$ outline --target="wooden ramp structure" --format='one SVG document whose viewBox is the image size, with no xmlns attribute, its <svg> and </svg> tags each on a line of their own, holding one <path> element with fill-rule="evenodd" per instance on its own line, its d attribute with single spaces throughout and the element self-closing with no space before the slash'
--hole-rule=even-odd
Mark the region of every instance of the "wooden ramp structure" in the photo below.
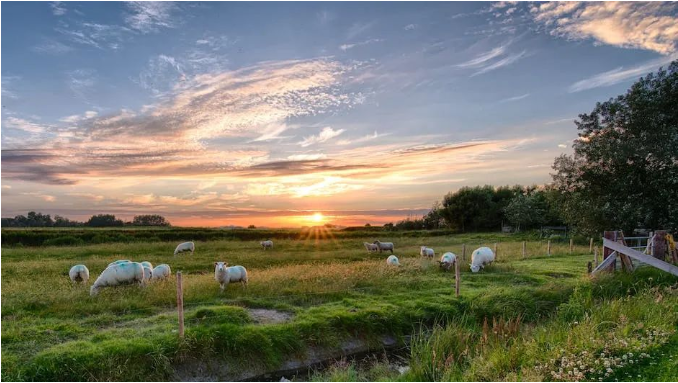
<svg viewBox="0 0 678 383">
<path fill-rule="evenodd" d="M 678 276 L 678 266 L 674 265 L 654 256 L 646 254 L 635 249 L 629 247 L 624 243 L 623 236 L 617 236 L 616 231 L 613 239 L 610 239 L 607 231 L 603 241 L 604 254 L 608 254 L 605 258 L 591 273 L 593 275 L 603 270 L 608 270 L 613 271 L 617 256 L 622 260 L 622 268 L 626 271 L 631 273 L 634 269 L 632 259 L 641 262 L 669 273 Z M 648 243 L 648 248 L 650 247 L 650 243 Z"/>
</svg>

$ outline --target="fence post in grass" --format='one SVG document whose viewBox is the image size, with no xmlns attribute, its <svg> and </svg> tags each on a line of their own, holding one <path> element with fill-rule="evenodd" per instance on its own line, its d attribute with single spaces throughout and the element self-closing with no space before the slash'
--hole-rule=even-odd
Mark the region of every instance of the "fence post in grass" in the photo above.
<svg viewBox="0 0 678 383">
<path fill-rule="evenodd" d="M 598 256 L 599 258 L 598 251 L 597 245 L 594 249 L 594 258 L 595 266 L 596 268 L 599 264 L 599 261 Z"/>
<path fill-rule="evenodd" d="M 184 321 L 183 298 L 183 291 L 182 276 L 182 272 L 180 271 L 176 273 L 177 287 L 177 307 L 178 313 L 179 333 L 179 337 L 183 339 L 184 337 Z"/>
<path fill-rule="evenodd" d="M 526 241 L 523 241 L 522 244 L 522 254 L 523 260 L 526 256 Z"/>
<path fill-rule="evenodd" d="M 590 241 L 589 252 L 590 254 L 593 253 L 593 239 L 591 236 Z"/>
<path fill-rule="evenodd" d="M 494 243 L 494 247 L 495 261 L 497 260 L 497 252 L 498 248 L 497 243 Z"/>
<path fill-rule="evenodd" d="M 459 297 L 460 291 L 460 268 L 459 264 L 461 264 L 457 261 L 455 261 L 455 293 L 456 297 Z"/>
<path fill-rule="evenodd" d="M 573 240 L 574 239 L 570 238 L 569 247 L 569 252 L 572 253 L 573 251 Z"/>
<path fill-rule="evenodd" d="M 551 242 L 552 241 L 548 240 L 547 245 L 547 255 L 550 256 L 551 254 Z"/>
<path fill-rule="evenodd" d="M 466 261 L 466 246 L 464 243 L 462 246 L 462 260 L 465 261 Z"/>
</svg>

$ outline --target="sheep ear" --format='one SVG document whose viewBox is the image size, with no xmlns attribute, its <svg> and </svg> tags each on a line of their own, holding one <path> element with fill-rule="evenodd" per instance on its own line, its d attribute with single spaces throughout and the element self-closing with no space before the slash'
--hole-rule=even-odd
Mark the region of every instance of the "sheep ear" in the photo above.
<svg viewBox="0 0 678 383">
<path fill-rule="evenodd" d="M 228 263 L 224 262 L 224 266 L 228 266 Z"/>
<path fill-rule="evenodd" d="M 218 264 L 218 262 L 214 262 L 214 263 L 215 268 Z"/>
</svg>

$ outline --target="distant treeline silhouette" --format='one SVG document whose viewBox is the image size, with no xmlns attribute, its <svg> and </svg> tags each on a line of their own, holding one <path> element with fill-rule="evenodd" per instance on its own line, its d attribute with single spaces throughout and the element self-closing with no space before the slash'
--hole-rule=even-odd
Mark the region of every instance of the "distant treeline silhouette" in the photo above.
<svg viewBox="0 0 678 383">
<path fill-rule="evenodd" d="M 134 216 L 132 221 L 125 222 L 111 214 L 98 214 L 91 217 L 85 222 L 74 221 L 56 214 L 53 219 L 50 215 L 32 211 L 25 215 L 18 215 L 13 218 L 2 218 L 1 223 L 1 227 L 112 227 L 135 226 L 154 226 L 167 227 L 172 225 L 163 216 L 154 214 Z"/>
</svg>

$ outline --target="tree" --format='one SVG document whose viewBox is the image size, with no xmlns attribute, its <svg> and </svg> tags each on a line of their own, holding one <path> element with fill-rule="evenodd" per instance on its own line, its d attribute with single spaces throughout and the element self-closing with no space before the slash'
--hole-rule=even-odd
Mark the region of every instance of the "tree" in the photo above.
<svg viewBox="0 0 678 383">
<path fill-rule="evenodd" d="M 521 226 L 525 228 L 540 224 L 544 221 L 544 217 L 545 213 L 542 209 L 535 195 L 519 194 L 511 200 L 509 204 L 504 209 L 506 217 L 511 224 L 515 226 L 516 231 L 520 231 Z"/>
<path fill-rule="evenodd" d="M 503 210 L 514 196 L 523 192 L 523 188 L 519 186 L 510 187 L 506 186 L 495 188 L 489 185 L 484 186 L 468 187 L 464 187 L 453 193 L 449 193 L 443 198 L 442 207 L 438 210 L 438 214 L 442 217 L 447 225 L 463 232 L 470 230 L 474 231 L 483 230 L 498 230 L 502 222 L 505 218 Z"/>
<path fill-rule="evenodd" d="M 171 226 L 169 222 L 162 216 L 154 214 L 155 215 L 138 215 L 133 217 L 132 225 L 137 226 Z"/>
<path fill-rule="evenodd" d="M 86 223 L 87 226 L 94 227 L 114 227 L 123 226 L 124 224 L 122 220 L 116 219 L 115 215 L 109 214 L 99 214 L 91 217 Z"/>
<path fill-rule="evenodd" d="M 246 228 L 251 229 L 256 229 L 256 226 L 252 224 L 251 224 Z"/>
<path fill-rule="evenodd" d="M 593 233 L 618 227 L 628 232 L 640 226 L 649 229 L 678 230 L 678 138 L 678 61 L 673 61 L 667 70 L 660 69 L 656 74 L 650 74 L 633 84 L 627 93 L 603 103 L 598 103 L 590 114 L 581 114 L 576 122 L 579 138 L 573 145 L 574 155 L 561 155 L 554 162 L 553 186 L 560 194 L 554 199 L 559 205 L 559 210 L 568 223 L 577 227 L 578 231 Z"/>
</svg>

